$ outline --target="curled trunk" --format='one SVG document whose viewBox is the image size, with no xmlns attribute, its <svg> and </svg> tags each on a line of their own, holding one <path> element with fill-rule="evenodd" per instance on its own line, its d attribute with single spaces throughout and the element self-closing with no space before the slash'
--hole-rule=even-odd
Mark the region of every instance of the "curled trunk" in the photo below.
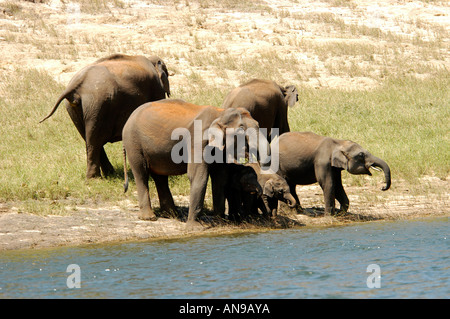
<svg viewBox="0 0 450 319">
<path fill-rule="evenodd" d="M 378 158 L 374 156 L 372 158 L 372 163 L 370 166 L 370 167 L 375 168 L 379 168 L 382 170 L 383 170 L 385 177 L 385 186 L 380 190 L 384 191 L 388 190 L 390 188 L 391 182 L 391 176 L 390 169 L 387 163 L 379 158 Z"/>
<path fill-rule="evenodd" d="M 289 193 L 285 193 L 284 195 L 284 199 L 287 204 L 290 208 L 294 208 L 296 205 L 296 201 L 294 197 Z"/>
</svg>

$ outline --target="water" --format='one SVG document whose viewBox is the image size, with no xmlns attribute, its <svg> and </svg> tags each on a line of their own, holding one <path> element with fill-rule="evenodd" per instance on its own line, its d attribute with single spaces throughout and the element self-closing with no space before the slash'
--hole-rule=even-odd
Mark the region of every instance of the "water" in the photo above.
<svg viewBox="0 0 450 319">
<path fill-rule="evenodd" d="M 28 251 L 9 251 L 0 253 L 0 298 L 269 298 L 450 298 L 449 218 L 443 218 L 408 221 L 365 223 L 339 227 L 280 230 L 263 233 L 133 243 Z M 79 265 L 81 288 L 68 289 L 67 278 L 75 273 L 66 271 L 69 264 Z M 366 271 L 370 264 L 378 264 L 380 275 Z M 372 283 L 379 283 L 379 288 L 369 288 L 366 281 L 370 275 Z"/>
</svg>

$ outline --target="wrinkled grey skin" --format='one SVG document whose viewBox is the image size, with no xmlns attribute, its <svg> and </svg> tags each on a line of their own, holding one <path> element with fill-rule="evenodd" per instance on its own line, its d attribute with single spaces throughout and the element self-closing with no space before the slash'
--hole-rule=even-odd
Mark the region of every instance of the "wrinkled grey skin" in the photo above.
<svg viewBox="0 0 450 319">
<path fill-rule="evenodd" d="M 170 97 L 170 90 L 167 67 L 161 59 L 155 56 L 148 58 L 141 56 L 132 56 L 116 54 L 111 56 L 101 59 L 79 71 L 72 79 L 65 90 L 60 96 L 49 115 L 44 118 L 41 122 L 49 118 L 56 110 L 61 102 L 65 99 L 67 100 L 66 108 L 75 126 L 86 143 L 87 167 L 86 178 L 101 177 L 101 171 L 105 177 L 113 174 L 114 170 L 106 154 L 103 146 L 108 142 L 113 143 L 122 139 L 122 129 L 130 114 L 139 106 L 146 102 L 164 99 L 166 94 Z"/>
<path fill-rule="evenodd" d="M 384 171 L 385 179 L 385 186 L 381 189 L 384 191 L 390 188 L 391 180 L 390 168 L 386 162 L 370 153 L 354 142 L 346 140 L 340 140 L 315 134 L 311 132 L 291 132 L 281 135 L 278 140 L 280 166 L 277 173 L 286 179 L 299 206 L 300 204 L 295 189 L 295 185 L 306 185 L 318 182 L 323 190 L 325 202 L 325 216 L 335 212 L 335 198 L 340 204 L 340 209 L 346 212 L 349 206 L 349 200 L 342 185 L 341 174 L 342 170 L 346 170 L 352 174 L 364 174 L 371 175 L 370 168 L 379 168 Z"/>
<path fill-rule="evenodd" d="M 203 133 L 210 128 L 222 130 L 223 136 L 221 143 L 212 138 L 201 140 L 201 152 L 213 151 L 225 153 L 227 148 L 225 132 L 227 128 L 238 128 L 259 130 L 258 123 L 252 118 L 247 110 L 241 108 L 225 110 L 210 106 L 199 106 L 180 100 L 173 100 L 169 99 L 145 104 L 134 111 L 125 125 L 123 131 L 123 143 L 124 149 L 129 158 L 130 165 L 134 176 L 138 192 L 139 204 L 140 209 L 139 218 L 149 220 L 155 220 L 156 216 L 151 206 L 148 189 L 148 180 L 151 175 L 156 185 L 162 211 L 177 212 L 168 184 L 168 175 L 181 175 L 187 173 L 190 181 L 190 201 L 187 228 L 196 228 L 201 225 L 196 221 L 197 214 L 202 210 L 209 175 L 211 179 L 214 211 L 218 216 L 223 216 L 225 211 L 225 197 L 224 186 L 227 180 L 227 172 L 224 168 L 227 164 L 215 166 L 213 170 L 209 168 L 215 163 L 207 163 L 202 155 L 200 163 L 195 161 L 176 163 L 172 160 L 172 148 L 181 141 L 181 137 L 172 141 L 171 136 L 175 129 L 186 128 L 190 132 L 191 139 L 190 152 L 194 154 L 194 148 L 195 136 L 194 131 L 196 120 L 201 121 Z M 255 140 L 247 139 L 248 147 L 257 149 L 257 145 L 252 145 Z M 126 164 L 125 167 L 125 179 L 127 180 Z M 226 147 L 220 152 L 220 145 Z M 268 148 L 267 140 L 263 141 Z"/>
<path fill-rule="evenodd" d="M 271 128 L 279 128 L 279 134 L 290 131 L 288 120 L 288 106 L 293 106 L 298 100 L 298 92 L 295 86 L 282 87 L 273 81 L 257 79 L 254 79 L 234 89 L 226 96 L 222 105 L 223 108 L 232 108 L 241 107 L 247 109 L 255 120 L 259 122 L 260 128 L 266 128 L 269 135 Z"/>
</svg>

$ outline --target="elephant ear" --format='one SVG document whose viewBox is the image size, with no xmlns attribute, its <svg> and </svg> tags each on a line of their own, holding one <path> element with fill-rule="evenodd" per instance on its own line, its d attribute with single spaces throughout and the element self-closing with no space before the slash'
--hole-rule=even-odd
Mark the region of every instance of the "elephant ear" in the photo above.
<svg viewBox="0 0 450 319">
<path fill-rule="evenodd" d="M 298 93 L 297 88 L 293 85 L 291 85 L 284 88 L 284 90 L 285 101 L 286 101 L 288 106 L 290 107 L 295 105 L 295 104 L 298 100 Z"/>
<path fill-rule="evenodd" d="M 334 167 L 343 169 L 347 170 L 348 168 L 348 155 L 342 148 L 338 147 L 336 147 L 332 153 L 331 160 L 331 166 Z"/>
<path fill-rule="evenodd" d="M 170 96 L 170 86 L 168 78 L 168 73 L 167 68 L 164 63 L 160 60 L 158 60 L 155 66 L 158 74 L 162 83 L 164 90 L 166 93 L 169 98 Z"/>
<path fill-rule="evenodd" d="M 210 146 L 220 148 L 218 149 L 223 150 L 225 146 L 224 139 L 224 130 L 221 124 L 220 123 L 219 119 L 215 119 L 211 124 L 209 128 L 208 129 L 208 145 Z"/>
<path fill-rule="evenodd" d="M 264 184 L 263 191 L 263 195 L 265 195 L 272 198 L 273 196 L 274 198 L 274 187 L 272 179 L 270 179 Z"/>
</svg>

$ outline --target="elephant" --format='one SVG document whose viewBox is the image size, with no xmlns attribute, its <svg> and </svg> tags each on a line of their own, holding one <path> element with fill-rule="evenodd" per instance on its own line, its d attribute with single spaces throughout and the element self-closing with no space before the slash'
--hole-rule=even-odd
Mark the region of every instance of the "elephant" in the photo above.
<svg viewBox="0 0 450 319">
<path fill-rule="evenodd" d="M 243 201 L 246 196 L 262 196 L 262 188 L 258 181 L 258 176 L 254 169 L 246 165 L 232 164 L 226 164 L 227 172 L 225 186 L 225 197 L 228 203 L 228 219 L 235 221 L 239 221 L 241 216 L 248 214 L 248 207 L 243 206 Z M 222 218 L 226 218 L 223 214 Z"/>
<path fill-rule="evenodd" d="M 101 59 L 79 71 L 72 79 L 65 90 L 58 98 L 56 103 L 51 111 L 40 123 L 52 116 L 62 101 L 67 100 L 66 108 L 73 122 L 86 144 L 87 166 L 86 179 L 101 177 L 101 171 L 106 178 L 115 172 L 107 156 L 103 146 L 108 142 L 112 143 L 122 140 L 122 129 L 131 113 L 139 106 L 146 102 L 159 100 L 171 95 L 167 68 L 164 62 L 157 56 L 146 57 L 142 56 L 132 56 L 120 54 L 115 54 Z"/>
<path fill-rule="evenodd" d="M 125 158 L 128 153 L 130 166 L 132 170 L 137 188 L 140 211 L 139 218 L 146 220 L 155 220 L 156 216 L 151 206 L 148 188 L 148 180 L 151 175 L 156 185 L 162 211 L 177 212 L 168 184 L 168 176 L 187 174 L 190 181 L 190 191 L 189 210 L 186 227 L 195 229 L 202 226 L 195 220 L 202 209 L 209 175 L 211 179 L 214 211 L 216 215 L 223 216 L 225 211 L 225 200 L 224 187 L 227 172 L 224 168 L 228 162 L 223 160 L 227 151 L 231 146 L 226 131 L 232 129 L 245 131 L 252 129 L 259 139 L 246 138 L 246 150 L 260 148 L 263 142 L 267 148 L 268 143 L 264 136 L 260 136 L 258 123 L 251 116 L 247 110 L 240 108 L 223 110 L 212 106 L 201 106 L 176 99 L 168 99 L 160 101 L 150 102 L 142 105 L 133 112 L 124 126 L 122 135 Z M 128 178 L 124 164 L 126 187 Z M 213 130 L 222 134 L 208 134 Z"/>
<path fill-rule="evenodd" d="M 269 216 L 273 219 L 275 219 L 277 215 L 278 205 L 278 201 L 286 202 L 291 209 L 296 206 L 296 198 L 291 194 L 289 186 L 284 178 L 277 174 L 268 172 L 262 174 L 260 164 L 256 162 L 257 163 L 246 164 L 251 166 L 257 173 L 259 183 L 263 189 L 262 196 L 257 196 L 252 194 L 248 194 L 244 201 L 249 201 L 245 204 L 250 206 L 250 210 L 252 214 L 257 214 L 258 207 L 260 209 L 264 216 Z"/>
<path fill-rule="evenodd" d="M 347 140 L 341 140 L 319 135 L 312 132 L 290 132 L 280 135 L 278 140 L 279 156 L 279 168 L 277 173 L 284 178 L 285 178 L 290 187 L 291 191 L 300 207 L 300 202 L 295 191 L 296 185 L 308 185 L 318 182 L 323 191 L 325 203 L 325 215 L 335 214 L 335 198 L 340 204 L 340 210 L 347 212 L 349 205 L 349 201 L 342 184 L 341 175 L 341 171 L 345 169 L 352 174 L 364 174 L 371 175 L 370 168 L 384 171 L 385 183 L 382 189 L 384 191 L 389 190 L 391 183 L 391 176 L 390 169 L 387 163 L 381 159 L 373 155 L 354 142 Z"/>
<path fill-rule="evenodd" d="M 295 86 L 291 85 L 286 87 L 282 87 L 273 81 L 260 79 L 254 79 L 231 90 L 225 98 L 221 108 L 225 108 L 241 107 L 247 109 L 255 120 L 259 122 L 260 128 L 266 128 L 269 134 L 272 128 L 278 128 L 280 134 L 290 131 L 288 120 L 288 106 L 294 106 L 298 99 L 298 92 Z"/>
<path fill-rule="evenodd" d="M 229 172 L 229 179 L 234 182 L 229 186 L 227 183 L 228 197 L 233 198 L 233 204 L 229 204 L 229 216 L 234 220 L 239 220 L 246 215 L 258 216 L 258 207 L 264 216 L 269 216 L 273 219 L 277 217 L 278 201 L 286 202 L 290 208 L 296 207 L 296 201 L 294 197 L 290 192 L 289 186 L 284 178 L 275 173 L 267 172 L 263 173 L 258 162 L 242 165 L 244 168 L 235 169 Z M 251 177 L 255 176 L 258 184 L 257 190 L 248 186 L 253 184 L 247 182 L 247 187 L 235 187 L 240 185 L 233 181 L 245 176 L 244 172 Z"/>
</svg>

